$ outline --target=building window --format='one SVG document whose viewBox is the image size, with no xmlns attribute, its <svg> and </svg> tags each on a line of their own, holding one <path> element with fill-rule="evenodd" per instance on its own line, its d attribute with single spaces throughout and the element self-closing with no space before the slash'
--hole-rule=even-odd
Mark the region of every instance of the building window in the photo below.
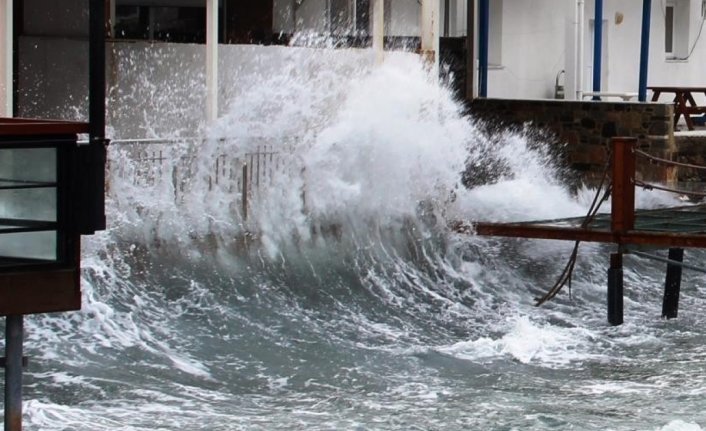
<svg viewBox="0 0 706 431">
<path fill-rule="evenodd" d="M 673 54 L 673 50 L 674 12 L 674 5 L 667 5 L 665 9 L 665 53 L 669 55 Z"/>
<path fill-rule="evenodd" d="M 119 39 L 130 39 L 153 40 L 190 43 L 205 43 L 206 25 L 206 7 L 175 7 L 137 6 L 117 5 L 116 10 L 116 19 L 114 31 L 115 37 Z"/>
<path fill-rule="evenodd" d="M 666 2 L 664 11 L 665 35 L 664 41 L 665 43 L 665 53 L 667 59 L 684 60 L 688 58 L 689 31 L 690 17 L 690 4 L 689 0 L 670 0 Z"/>
</svg>

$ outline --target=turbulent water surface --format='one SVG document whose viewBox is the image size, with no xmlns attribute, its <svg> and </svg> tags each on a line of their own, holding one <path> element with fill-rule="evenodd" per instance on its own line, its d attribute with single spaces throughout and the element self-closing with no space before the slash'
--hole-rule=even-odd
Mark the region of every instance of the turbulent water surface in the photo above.
<svg viewBox="0 0 706 431">
<path fill-rule="evenodd" d="M 447 226 L 457 219 L 516 220 L 578 216 L 587 212 L 594 190 L 580 187 L 571 194 L 563 185 L 565 175 L 546 138 L 527 130 L 484 133 L 412 55 L 392 55 L 383 66 L 373 67 L 366 55 L 340 73 L 315 64 L 330 53 L 318 50 L 241 91 L 221 121 L 201 133 L 203 140 L 179 140 L 159 146 L 112 145 L 108 231 L 84 240 L 83 311 L 28 318 L 25 423 L 29 430 L 335 430 L 523 430 L 527 429 L 626 430 L 698 430 L 706 421 L 706 302 L 703 276 L 685 272 L 679 320 L 660 320 L 664 265 L 626 256 L 626 324 L 608 327 L 605 317 L 605 285 L 609 246 L 582 245 L 571 289 L 540 309 L 533 301 L 555 282 L 573 246 L 561 242 L 480 238 L 451 231 Z M 246 219 L 242 211 L 240 167 L 259 151 L 272 153 L 257 190 L 253 189 Z M 643 208 L 675 204 L 671 197 L 646 193 L 637 198 Z M 685 257 L 698 265 L 705 253 L 688 250 Z"/>
</svg>

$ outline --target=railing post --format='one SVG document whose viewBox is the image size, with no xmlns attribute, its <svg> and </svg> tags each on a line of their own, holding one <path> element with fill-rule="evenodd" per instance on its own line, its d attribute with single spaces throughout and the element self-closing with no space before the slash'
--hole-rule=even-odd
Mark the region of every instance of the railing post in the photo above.
<svg viewBox="0 0 706 431">
<path fill-rule="evenodd" d="M 247 221 L 248 215 L 248 165 L 243 163 L 242 172 L 242 215 L 243 221 Z"/>
<path fill-rule="evenodd" d="M 634 150 L 636 139 L 620 137 L 612 140 L 613 147 L 612 168 L 612 190 L 611 229 L 613 233 L 618 235 L 623 234 L 627 231 L 634 229 L 635 213 L 635 186 L 634 182 L 635 170 L 635 155 Z"/>
</svg>

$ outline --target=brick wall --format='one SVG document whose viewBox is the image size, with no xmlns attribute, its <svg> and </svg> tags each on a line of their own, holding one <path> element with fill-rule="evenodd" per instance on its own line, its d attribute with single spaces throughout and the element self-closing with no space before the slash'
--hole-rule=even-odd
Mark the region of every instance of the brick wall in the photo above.
<svg viewBox="0 0 706 431">
<path fill-rule="evenodd" d="M 470 111 L 480 124 L 491 132 L 498 127 L 521 127 L 528 124 L 556 135 L 558 144 L 562 146 L 560 153 L 567 165 L 579 172 L 582 180 L 591 183 L 601 178 L 609 156 L 609 140 L 614 136 L 637 137 L 639 149 L 662 158 L 672 159 L 676 152 L 673 123 L 673 108 L 672 104 L 654 103 L 586 101 L 492 99 L 476 99 L 470 103 Z M 637 165 L 637 177 L 649 181 L 674 183 L 676 174 L 674 169 L 652 164 L 638 158 Z"/>
</svg>

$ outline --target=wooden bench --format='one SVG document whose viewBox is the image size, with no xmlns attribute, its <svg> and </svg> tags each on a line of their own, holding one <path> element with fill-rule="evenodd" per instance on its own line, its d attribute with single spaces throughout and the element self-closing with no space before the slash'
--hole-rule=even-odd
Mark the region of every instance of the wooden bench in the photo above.
<svg viewBox="0 0 706 431">
<path fill-rule="evenodd" d="M 647 88 L 653 92 L 652 101 L 657 101 L 662 93 L 667 93 L 674 94 L 674 126 L 682 115 L 689 130 L 694 130 L 694 123 L 691 115 L 701 115 L 706 114 L 706 106 L 699 106 L 696 102 L 693 96 L 694 93 L 701 93 L 706 95 L 706 87 L 691 87 L 669 86 L 651 86 Z"/>
</svg>

